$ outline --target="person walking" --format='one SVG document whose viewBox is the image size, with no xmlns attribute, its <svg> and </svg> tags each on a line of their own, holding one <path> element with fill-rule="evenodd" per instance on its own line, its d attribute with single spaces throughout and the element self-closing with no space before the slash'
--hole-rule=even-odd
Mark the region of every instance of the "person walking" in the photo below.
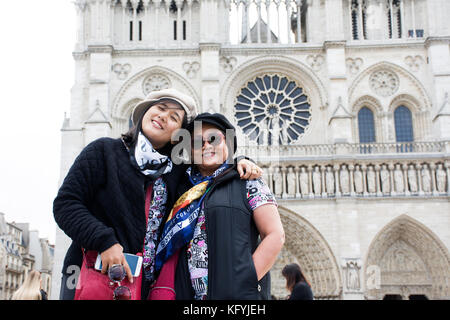
<svg viewBox="0 0 450 320">
<path fill-rule="evenodd" d="M 290 291 L 290 295 L 288 300 L 313 300 L 313 293 L 310 285 L 304 276 L 301 270 L 299 264 L 293 263 L 285 266 L 282 270 L 282 274 L 286 280 L 286 288 Z"/>
</svg>

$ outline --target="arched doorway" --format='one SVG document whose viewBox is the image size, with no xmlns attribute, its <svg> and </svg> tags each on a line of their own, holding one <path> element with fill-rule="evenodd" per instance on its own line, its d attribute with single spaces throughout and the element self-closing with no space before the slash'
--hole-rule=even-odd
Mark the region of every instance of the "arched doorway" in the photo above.
<svg viewBox="0 0 450 320">
<path fill-rule="evenodd" d="M 311 285 L 315 299 L 341 299 L 342 285 L 341 277 L 336 260 L 331 250 L 326 241 L 318 231 L 307 221 L 295 213 L 281 206 L 278 207 L 286 236 L 286 239 L 284 247 L 271 271 L 272 286 L 271 290 L 273 295 L 278 299 L 285 299 L 289 293 L 285 287 L 285 280 L 281 274 L 281 271 L 286 264 L 293 263 L 298 263 L 307 279 Z"/>
<path fill-rule="evenodd" d="M 417 221 L 406 215 L 402 215 L 394 220 L 378 233 L 369 248 L 365 264 L 365 268 L 376 266 L 380 273 L 380 284 L 366 289 L 366 299 L 387 299 L 399 295 L 403 300 L 419 298 L 444 299 L 450 296 L 450 257 L 446 247 L 429 229 Z"/>
</svg>

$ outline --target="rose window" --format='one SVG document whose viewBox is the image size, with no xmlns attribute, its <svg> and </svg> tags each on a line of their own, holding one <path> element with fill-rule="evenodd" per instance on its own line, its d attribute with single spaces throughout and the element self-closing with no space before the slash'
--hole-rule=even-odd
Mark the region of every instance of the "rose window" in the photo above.
<svg viewBox="0 0 450 320">
<path fill-rule="evenodd" d="M 250 81 L 241 90 L 235 101 L 235 117 L 237 124 L 245 135 L 251 140 L 256 142 L 261 145 L 273 145 L 286 144 L 298 141 L 305 131 L 310 123 L 311 119 L 311 106 L 308 98 L 301 87 L 294 81 L 284 76 L 275 74 L 271 75 L 259 76 Z"/>
</svg>

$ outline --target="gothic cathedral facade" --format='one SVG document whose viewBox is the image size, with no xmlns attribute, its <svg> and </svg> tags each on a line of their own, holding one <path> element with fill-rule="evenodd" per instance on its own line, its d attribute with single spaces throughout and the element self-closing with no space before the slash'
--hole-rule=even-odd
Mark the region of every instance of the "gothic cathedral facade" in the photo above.
<svg viewBox="0 0 450 320">
<path fill-rule="evenodd" d="M 298 262 L 310 282 L 316 299 L 450 299 L 450 96 L 450 1 L 444 0 L 74 0 L 78 18 L 77 42 L 73 54 L 75 65 L 75 82 L 72 89 L 70 115 L 64 120 L 62 131 L 61 182 L 76 157 L 86 144 L 102 136 L 118 137 L 129 128 L 131 109 L 151 91 L 172 87 L 191 95 L 202 111 L 221 112 L 231 119 L 238 130 L 238 153 L 252 157 L 264 170 L 264 178 L 276 196 L 286 235 L 286 243 L 271 273 L 273 297 L 284 299 L 287 293 L 280 269 L 287 263 Z M 57 230 L 52 297 L 57 300 L 62 262 L 70 241 L 61 230 Z"/>
</svg>

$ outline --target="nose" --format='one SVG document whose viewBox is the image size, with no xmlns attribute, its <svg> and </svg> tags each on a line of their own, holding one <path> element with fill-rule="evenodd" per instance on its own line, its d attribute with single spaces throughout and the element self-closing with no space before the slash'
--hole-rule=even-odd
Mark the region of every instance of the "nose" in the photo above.
<svg viewBox="0 0 450 320">
<path fill-rule="evenodd" d="M 165 122 L 166 122 L 168 116 L 168 112 L 167 110 L 163 110 L 165 111 L 161 111 L 158 115 L 158 118 Z"/>
</svg>

